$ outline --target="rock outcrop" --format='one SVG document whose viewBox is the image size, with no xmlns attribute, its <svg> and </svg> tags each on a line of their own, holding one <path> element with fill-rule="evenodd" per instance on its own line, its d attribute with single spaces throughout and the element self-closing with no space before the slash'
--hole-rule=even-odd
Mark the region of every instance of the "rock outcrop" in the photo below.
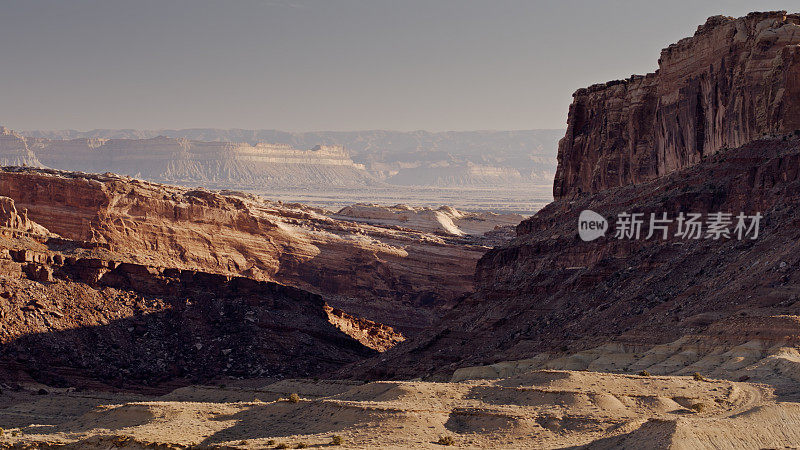
<svg viewBox="0 0 800 450">
<path fill-rule="evenodd" d="M 392 328 L 382 324 L 353 316 L 337 308 L 333 308 L 326 305 L 325 310 L 328 316 L 329 322 L 333 324 L 344 333 L 353 338 L 365 346 L 381 352 L 385 351 L 406 339 L 403 335 L 398 333 Z"/>
<path fill-rule="evenodd" d="M 27 216 L 27 211 L 18 212 L 12 198 L 0 196 L 0 227 L 8 229 L 36 235 L 45 236 L 50 235 L 49 231 L 44 227 L 30 220 Z"/>
<path fill-rule="evenodd" d="M 781 12 L 751 13 L 739 19 L 719 16 L 711 17 L 695 34 L 663 50 L 656 73 L 595 85 L 575 92 L 569 115 L 566 136 L 559 142 L 558 165 L 554 184 L 554 195 L 557 199 L 650 180 L 692 165 L 724 148 L 736 148 L 768 134 L 781 134 L 800 130 L 800 15 Z"/>
<path fill-rule="evenodd" d="M 4 127 L 0 127 L 0 165 L 24 166 L 37 167 L 41 167 L 42 163 L 37 158 L 35 154 L 28 146 L 26 140 L 23 136 Z"/>
<path fill-rule="evenodd" d="M 570 363 L 572 368 L 602 368 L 673 342 L 691 342 L 725 328 L 730 331 L 722 353 L 748 344 L 758 334 L 735 333 L 738 316 L 787 332 L 765 346 L 796 345 L 800 332 L 784 327 L 787 316 L 792 324 L 800 314 L 800 247 L 800 131 L 799 63 L 800 16 L 781 13 L 754 13 L 739 19 L 713 17 L 691 37 L 663 51 L 659 73 L 579 90 L 570 111 L 570 126 L 560 146 L 558 175 L 554 187 L 557 200 L 517 226 L 517 238 L 484 254 L 476 269 L 476 292 L 454 307 L 441 324 L 383 354 L 380 364 L 369 360 L 355 373 L 375 377 L 428 375 L 449 376 L 452 370 L 473 363 L 482 365 L 549 355 L 537 365 L 553 360 Z M 677 215 L 698 212 L 706 222 L 714 212 L 762 216 L 758 238 L 685 239 L 677 235 Z M 617 368 L 651 369 L 676 374 L 679 369 L 661 370 L 680 357 L 688 366 L 703 360 L 720 376 L 740 376 L 742 367 L 712 365 L 715 350 L 707 348 L 685 348 L 650 365 L 634 360 Z M 578 217 L 586 209 L 600 214 L 613 226 L 603 237 L 587 242 L 578 236 Z M 617 239 L 614 219 L 622 213 L 641 213 L 645 221 L 640 239 Z M 671 217 L 666 236 L 646 238 L 651 214 Z M 698 352 L 690 358 L 682 351 Z"/>
<path fill-rule="evenodd" d="M 196 141 L 183 138 L 170 138 L 161 136 L 145 139 L 116 139 L 88 138 L 65 140 L 25 137 L 2 128 L 0 132 L 0 164 L 7 165 L 40 167 L 101 173 L 114 172 L 154 181 L 228 188 L 244 188 L 257 189 L 320 186 L 332 187 L 365 186 L 375 183 L 375 179 L 365 171 L 362 165 L 355 164 L 342 146 L 317 145 L 307 150 L 295 149 L 288 145 L 259 143 L 255 145 L 241 143 Z"/>
<path fill-rule="evenodd" d="M 213 379 L 221 377 L 283 377 L 321 375 L 374 353 L 330 322 L 324 301 L 319 295 L 267 281 L 188 270 L 150 266 L 126 262 L 124 257 L 87 243 L 39 236 L 7 236 L 0 240 L 0 372 L 6 382 L 30 379 L 53 386 L 101 385 L 128 388 Z M 363 321 L 361 334 L 392 336 L 391 329 Z"/>
<path fill-rule="evenodd" d="M 44 170 L 6 168 L 0 172 L 0 194 L 14 199 L 18 208 L 27 208 L 29 218 L 64 238 L 100 244 L 138 264 L 243 276 L 266 281 L 275 281 L 324 295 L 330 304 L 359 317 L 379 322 L 412 334 L 430 324 L 457 299 L 472 291 L 475 264 L 487 248 L 480 239 L 414 230 L 412 226 L 381 226 L 333 218 L 324 211 L 299 205 L 267 201 L 255 196 L 230 192 L 222 194 L 203 190 L 178 188 L 114 175 L 95 175 Z"/>
<path fill-rule="evenodd" d="M 723 151 L 696 165 L 652 181 L 603 191 L 571 200 L 557 200 L 517 227 L 518 238 L 491 250 L 479 261 L 476 273 L 476 293 L 455 306 L 437 326 L 393 348 L 378 361 L 367 361 L 364 368 L 352 371 L 356 376 L 399 377 L 427 374 L 447 376 L 459 367 L 530 358 L 545 352 L 553 359 L 610 344 L 628 346 L 634 354 L 690 336 L 710 333 L 711 323 L 729 321 L 738 317 L 800 316 L 800 143 L 800 137 L 757 140 L 738 149 Z M 616 239 L 613 228 L 606 236 L 586 243 L 576 234 L 579 213 L 587 209 L 598 212 L 614 226 L 616 216 L 623 212 L 667 214 L 673 219 L 681 212 L 705 214 L 719 212 L 762 214 L 758 239 L 684 239 L 675 236 L 677 224 L 672 220 L 666 241 L 659 236 L 645 240 L 649 224 L 643 225 L 641 239 Z M 747 343 L 753 335 L 731 333 L 728 349 Z M 783 341 L 797 342 L 799 333 L 791 331 Z M 711 353 L 699 353 L 698 360 Z"/>
</svg>

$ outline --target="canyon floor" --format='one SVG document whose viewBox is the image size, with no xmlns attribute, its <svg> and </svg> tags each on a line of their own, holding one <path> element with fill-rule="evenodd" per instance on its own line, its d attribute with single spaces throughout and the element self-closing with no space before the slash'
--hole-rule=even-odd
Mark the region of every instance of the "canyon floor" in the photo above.
<svg viewBox="0 0 800 450">
<path fill-rule="evenodd" d="M 590 448 L 634 448 L 646 443 L 649 448 L 692 448 L 777 447 L 800 440 L 800 404 L 786 402 L 767 385 L 683 376 L 640 376 L 581 371 L 539 370 L 499 379 L 450 382 L 396 381 L 359 382 L 292 379 L 279 381 L 255 380 L 179 388 L 162 396 L 56 389 L 28 383 L 17 391 L 4 389 L 0 421 L 5 431 L 0 446 L 8 448 L 267 448 L 330 447 L 339 438 L 343 448 L 441 448 L 440 439 L 452 439 L 452 445 L 462 448 L 563 448 L 586 446 Z"/>
</svg>

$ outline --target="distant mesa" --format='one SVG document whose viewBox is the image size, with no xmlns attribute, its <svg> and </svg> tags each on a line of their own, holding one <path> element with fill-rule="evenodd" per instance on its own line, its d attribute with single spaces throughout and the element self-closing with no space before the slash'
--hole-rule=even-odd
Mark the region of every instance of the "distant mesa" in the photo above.
<svg viewBox="0 0 800 450">
<path fill-rule="evenodd" d="M 102 173 L 109 172 L 124 174 L 155 181 L 166 181 L 185 184 L 201 184 L 231 187 L 296 187 L 314 185 L 339 186 L 366 186 L 377 182 L 362 166 L 354 163 L 342 146 L 318 145 L 310 150 L 296 149 L 284 144 L 255 144 L 194 141 L 182 138 L 170 138 L 162 136 L 144 139 L 121 139 L 83 138 L 64 140 L 41 138 L 27 138 L 4 129 L 0 139 L 0 163 L 8 165 L 44 167 Z"/>
<path fill-rule="evenodd" d="M 555 175 L 557 142 L 565 130 L 427 132 L 423 131 L 404 132 L 380 130 L 340 132 L 310 132 L 294 133 L 271 130 L 209 129 L 95 130 L 83 132 L 72 130 L 49 131 L 33 130 L 20 132 L 42 164 L 58 169 L 102 172 L 111 171 L 163 182 L 186 182 L 199 180 L 211 187 L 259 188 L 249 183 L 264 184 L 268 187 L 367 186 L 383 183 L 387 186 L 478 187 L 549 185 Z M 263 166 L 268 160 L 262 157 L 256 168 L 249 165 L 252 153 L 271 148 L 272 158 L 289 158 L 303 163 L 269 170 Z M 51 160 L 34 148 L 33 141 L 50 148 Z M 74 160 L 71 153 L 89 153 Z M 100 148 L 100 152 L 89 152 L 85 147 Z M 346 148 L 344 155 L 332 148 Z M 154 161 L 170 162 L 168 167 Z M 283 164 L 271 159 L 269 164 Z M 61 153 L 57 148 L 70 148 Z M 124 162 L 119 155 L 128 155 Z"/>
<path fill-rule="evenodd" d="M 0 165 L 42 167 L 43 165 L 37 158 L 33 151 L 28 146 L 23 136 L 5 127 L 0 127 Z"/>
</svg>

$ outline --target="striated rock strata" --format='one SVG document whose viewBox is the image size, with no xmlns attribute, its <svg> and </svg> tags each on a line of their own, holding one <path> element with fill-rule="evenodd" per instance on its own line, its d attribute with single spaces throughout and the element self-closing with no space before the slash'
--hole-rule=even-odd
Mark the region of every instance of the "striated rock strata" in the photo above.
<svg viewBox="0 0 800 450">
<path fill-rule="evenodd" d="M 198 271 L 142 265 L 96 244 L 55 237 L 38 225 L 17 220 L 0 229 L 0 359 L 0 373 L 5 382 L 32 380 L 54 386 L 94 386 L 139 387 L 227 377 L 275 377 L 320 375 L 376 353 L 341 329 L 356 323 L 359 337 L 370 336 L 372 346 L 381 349 L 400 339 L 389 327 L 341 314 L 335 324 L 329 318 L 329 308 L 319 295 L 276 283 Z M 0 198 L 5 206 L 15 206 L 9 198 Z"/>
<path fill-rule="evenodd" d="M 656 180 L 553 203 L 517 227 L 518 237 L 509 243 L 490 250 L 478 263 L 476 274 L 477 292 L 454 307 L 438 326 L 394 348 L 381 358 L 390 362 L 371 361 L 355 374 L 374 376 L 418 376 L 422 373 L 447 375 L 459 367 L 530 358 L 543 352 L 554 358 L 614 343 L 635 348 L 633 354 L 689 336 L 715 333 L 710 324 L 729 322 L 737 317 L 800 316 L 800 144 L 800 138 L 757 140 L 740 148 L 722 152 L 694 166 Z M 680 212 L 763 214 L 758 239 L 682 239 L 675 236 L 676 222 L 670 224 L 669 239 L 646 238 L 647 223 L 639 240 L 616 239 L 613 228 L 620 212 L 667 213 L 674 219 Z M 613 229 L 604 237 L 586 243 L 577 236 L 578 214 L 587 208 L 607 217 Z M 728 349 L 745 344 L 758 334 L 735 334 L 733 324 L 729 329 Z M 780 338 L 791 347 L 796 346 L 800 330 L 789 330 Z M 712 353 L 698 352 L 687 364 Z M 781 321 L 767 320 L 776 331 Z"/>
<path fill-rule="evenodd" d="M 559 164 L 554 183 L 554 197 L 558 199 L 649 180 L 697 163 L 707 156 L 726 148 L 736 148 L 767 134 L 779 134 L 800 130 L 800 15 L 781 12 L 751 13 L 739 19 L 719 16 L 711 17 L 694 35 L 664 49 L 659 60 L 659 69 L 654 73 L 596 85 L 576 91 L 569 111 L 567 132 L 559 145 L 558 158 Z"/>
<path fill-rule="evenodd" d="M 343 146 L 317 145 L 308 150 L 296 149 L 284 144 L 209 142 L 159 136 L 146 139 L 120 139 L 84 138 L 65 140 L 26 137 L 0 127 L 0 164 L 7 165 L 43 167 L 91 172 L 114 172 L 150 180 L 194 185 L 203 184 L 210 186 L 258 189 L 319 186 L 323 187 L 366 186 L 375 183 L 374 178 L 365 171 L 363 166 L 353 162 Z"/>
<path fill-rule="evenodd" d="M 64 238 L 101 244 L 139 264 L 244 276 L 296 286 L 325 296 L 331 305 L 363 318 L 389 325 L 411 333 L 427 326 L 456 299 L 472 292 L 475 263 L 487 249 L 479 238 L 454 236 L 421 231 L 399 226 L 380 226 L 332 218 L 323 211 L 299 205 L 270 202 L 254 196 L 230 192 L 221 194 L 203 190 L 190 190 L 111 175 L 94 175 L 43 170 L 5 168 L 0 173 L 0 194 L 14 199 L 18 207 L 27 209 L 28 217 Z"/>
<path fill-rule="evenodd" d="M 42 163 L 38 159 L 33 151 L 27 145 L 25 138 L 19 134 L 4 127 L 0 127 L 0 165 L 41 167 Z"/>
<path fill-rule="evenodd" d="M 253 146 L 265 142 L 290 145 L 295 148 L 311 148 L 317 145 L 344 145 L 355 162 L 364 165 L 367 171 L 376 178 L 400 185 L 477 186 L 493 187 L 499 184 L 522 183 L 551 183 L 556 166 L 556 150 L 558 139 L 563 136 L 564 130 L 471 131 L 428 132 L 424 131 L 403 132 L 382 130 L 332 132 L 303 132 L 297 133 L 274 130 L 212 129 L 107 130 L 100 129 L 83 132 L 72 130 L 47 131 L 39 130 L 23 131 L 22 135 L 57 140 L 84 139 L 148 139 L 160 136 L 196 141 L 245 142 Z M 52 166 L 61 169 L 70 167 Z"/>
<path fill-rule="evenodd" d="M 30 233 L 36 235 L 47 236 L 50 234 L 48 230 L 40 225 L 30 220 L 27 216 L 27 211 L 18 212 L 13 199 L 0 196 L 0 227 L 25 233 Z"/>
</svg>

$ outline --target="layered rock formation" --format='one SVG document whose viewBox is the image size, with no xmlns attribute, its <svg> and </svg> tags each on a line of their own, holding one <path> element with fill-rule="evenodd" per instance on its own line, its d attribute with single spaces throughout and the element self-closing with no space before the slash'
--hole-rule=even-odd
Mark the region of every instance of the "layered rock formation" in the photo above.
<svg viewBox="0 0 800 450">
<path fill-rule="evenodd" d="M 487 366 L 469 367 L 456 370 L 453 376 L 453 381 L 469 379 L 489 379 L 507 377 L 535 370 L 550 369 L 638 374 L 692 376 L 696 373 L 705 377 L 764 383 L 771 385 L 779 395 L 797 400 L 800 393 L 796 385 L 800 379 L 800 353 L 797 348 L 800 341 L 800 315 L 751 316 L 739 314 L 710 324 L 697 334 L 688 334 L 674 341 L 652 346 L 618 342 L 612 342 L 596 347 L 566 355 L 541 353 L 525 360 L 505 361 Z M 702 317 L 705 322 L 713 321 L 714 313 Z"/>
<path fill-rule="evenodd" d="M 296 133 L 270 130 L 215 129 L 101 130 L 82 132 L 71 130 L 50 131 L 36 130 L 24 131 L 23 135 L 57 140 L 80 139 L 148 139 L 160 136 L 198 141 L 245 142 L 253 146 L 263 142 L 286 144 L 296 148 L 310 148 L 317 145 L 344 145 L 355 162 L 364 165 L 369 173 L 379 179 L 400 185 L 455 186 L 491 186 L 515 184 L 550 184 L 556 168 L 556 153 L 557 141 L 564 134 L 562 130 L 481 131 L 439 132 L 414 131 L 404 132 L 381 130 L 339 132 L 310 132 Z"/>
<path fill-rule="evenodd" d="M 30 220 L 27 216 L 27 211 L 18 212 L 12 198 L 0 196 L 0 227 L 25 233 L 29 233 L 37 235 L 46 236 L 50 234 L 48 230 L 40 225 Z"/>
<path fill-rule="evenodd" d="M 42 163 L 38 160 L 36 156 L 27 145 L 24 137 L 4 127 L 0 127 L 0 165 L 26 166 L 37 167 L 41 167 Z"/>
<path fill-rule="evenodd" d="M 784 348 L 796 348 L 800 329 L 785 322 L 796 324 L 800 311 L 799 206 L 800 202 L 800 132 L 796 132 L 799 100 L 796 82 L 799 66 L 793 61 L 800 48 L 800 16 L 781 13 L 753 13 L 742 19 L 712 18 L 694 36 L 664 50 L 659 73 L 579 91 L 571 108 L 569 129 L 561 143 L 559 170 L 554 184 L 557 200 L 517 227 L 517 239 L 491 250 L 479 261 L 476 273 L 477 292 L 453 308 L 439 326 L 391 350 L 381 364 L 366 362 L 358 374 L 376 376 L 419 376 L 420 372 L 445 377 L 461 366 L 539 357 L 527 370 L 555 361 L 551 367 L 609 369 L 617 362 L 616 370 L 653 370 L 659 373 L 684 373 L 678 365 L 705 364 L 719 376 L 758 376 L 786 380 L 787 373 L 773 375 L 772 371 L 798 371 L 783 366 Z M 718 213 L 762 215 L 758 238 L 686 239 L 676 236 L 679 213 Z M 614 218 L 622 213 L 667 214 L 671 219 L 666 239 L 647 238 L 647 222 L 640 239 L 615 239 Z M 614 230 L 588 243 L 578 237 L 578 216 L 586 209 L 602 214 Z M 639 362 L 650 349 L 673 342 L 689 342 L 728 329 L 724 344 L 708 347 L 690 345 L 660 359 L 652 355 Z M 766 342 L 751 346 L 759 357 L 736 367 L 713 362 L 715 355 L 748 347 L 760 332 Z M 786 332 L 780 339 L 768 339 L 764 330 L 747 334 L 738 317 Z M 763 133 L 776 133 L 773 137 L 758 137 Z"/>
<path fill-rule="evenodd" d="M 711 17 L 695 34 L 663 50 L 656 73 L 596 85 L 577 91 L 570 109 L 566 136 L 560 142 L 558 155 L 559 165 L 554 184 L 554 195 L 556 199 L 649 180 L 694 164 L 722 149 L 739 147 L 764 135 L 786 133 L 800 129 L 800 15 L 782 12 L 753 13 L 738 19 L 719 16 Z"/>
<path fill-rule="evenodd" d="M 487 248 L 480 239 L 419 231 L 409 227 L 371 225 L 329 217 L 324 211 L 303 206 L 271 202 L 249 195 L 184 189 L 112 175 L 93 175 L 52 171 L 8 168 L 0 172 L 0 194 L 15 199 L 18 208 L 27 208 L 29 217 L 64 238 L 101 244 L 139 264 L 244 276 L 287 284 L 324 295 L 331 305 L 361 317 L 399 328 L 412 333 L 427 326 L 456 299 L 471 292 L 475 263 Z"/>
<path fill-rule="evenodd" d="M 473 162 L 461 163 L 439 164 L 424 167 L 401 168 L 385 181 L 393 184 L 415 186 L 435 186 L 439 187 L 456 186 L 495 186 L 512 185 L 532 181 L 533 177 L 529 178 L 528 174 L 524 174 L 515 168 L 474 164 Z"/>
<path fill-rule="evenodd" d="M 202 184 L 220 187 L 243 187 L 255 189 L 320 186 L 334 187 L 370 185 L 376 181 L 361 166 L 353 162 L 343 147 L 317 145 L 309 150 L 299 150 L 287 145 L 192 141 L 188 139 L 159 136 L 146 139 L 117 139 L 87 138 L 64 140 L 41 138 L 29 138 L 2 128 L 0 135 L 0 161 L 5 165 L 43 167 L 90 172 L 114 172 L 151 180 L 195 185 Z"/>
<path fill-rule="evenodd" d="M 121 387 L 154 386 L 167 382 L 243 376 L 275 377 L 322 374 L 375 353 L 331 323 L 322 297 L 281 284 L 190 270 L 149 266 L 128 262 L 127 256 L 115 254 L 100 246 L 31 232 L 31 226 L 18 220 L 0 231 L 0 371 L 6 383 L 28 379 L 55 386 L 100 385 Z M 358 324 L 380 344 L 382 336 L 394 339 L 392 329 L 362 321 Z M 14 206 L 7 197 L 2 203 Z"/>
<path fill-rule="evenodd" d="M 518 226 L 516 240 L 491 250 L 479 261 L 476 273 L 477 292 L 453 308 L 435 328 L 389 351 L 386 362 L 370 362 L 357 376 L 418 376 L 422 373 L 447 375 L 458 367 L 530 358 L 545 352 L 553 359 L 612 343 L 629 347 L 634 355 L 687 336 L 709 333 L 711 323 L 725 323 L 739 316 L 767 318 L 775 316 L 800 316 L 800 207 L 800 138 L 757 140 L 741 148 L 723 152 L 695 166 L 649 182 L 607 190 L 573 200 L 558 200 Z M 762 215 L 758 239 L 684 239 L 675 236 L 677 223 L 671 222 L 667 239 L 645 239 L 649 224 L 644 224 L 641 239 L 616 239 L 612 229 L 606 236 L 586 243 L 577 236 L 578 213 L 587 209 L 598 212 L 613 223 L 621 212 L 666 213 L 673 219 L 680 213 L 742 212 Z M 729 325 L 728 349 L 745 344 L 758 334 L 735 333 L 737 326 Z M 715 353 L 708 347 L 683 360 L 687 365 Z M 800 328 L 784 335 L 785 346 L 796 346 Z M 642 370 L 650 365 L 623 364 Z M 740 376 L 734 369 L 726 373 Z"/>
</svg>

